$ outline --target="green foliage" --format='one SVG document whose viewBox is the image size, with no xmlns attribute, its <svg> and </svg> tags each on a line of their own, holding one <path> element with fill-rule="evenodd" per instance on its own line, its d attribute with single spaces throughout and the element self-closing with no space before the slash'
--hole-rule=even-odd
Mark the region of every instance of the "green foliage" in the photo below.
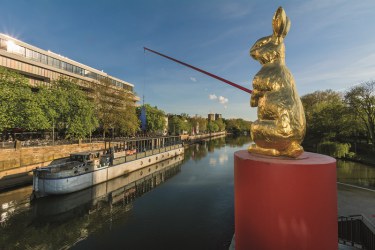
<svg viewBox="0 0 375 250">
<path fill-rule="evenodd" d="M 10 71 L 0 66 L 0 131 L 12 128 L 22 128 L 27 130 L 46 129 L 49 127 L 48 121 L 44 113 L 39 104 L 39 94 L 32 92 L 32 90 L 28 84 L 28 80 L 24 77 L 12 71 Z"/>
<path fill-rule="evenodd" d="M 168 122 L 168 130 L 170 134 L 175 135 L 179 135 L 184 133 L 185 132 L 189 133 L 191 132 L 192 126 L 190 122 L 189 123 L 189 118 L 188 116 L 180 115 L 173 115 L 169 117 Z"/>
<path fill-rule="evenodd" d="M 324 141 L 326 142 L 319 143 L 317 149 L 318 153 L 326 154 L 327 155 L 337 158 L 342 158 L 349 154 L 349 150 L 351 146 L 349 143 L 339 143 L 328 141 Z"/>
<path fill-rule="evenodd" d="M 100 126 L 103 132 L 103 138 L 107 132 L 116 130 L 122 135 L 133 135 L 139 128 L 139 121 L 137 116 L 136 109 L 134 105 L 132 100 L 133 96 L 131 93 L 125 93 L 115 88 L 111 83 L 109 78 L 100 79 L 100 83 L 96 85 L 95 92 L 95 106 L 96 108 L 95 113 L 98 118 Z"/>
<path fill-rule="evenodd" d="M 52 82 L 50 88 L 41 86 L 33 89 L 28 84 L 28 80 L 19 74 L 0 67 L 0 132 L 5 129 L 18 128 L 30 131 L 47 130 L 51 130 L 53 126 L 63 131 L 66 138 L 83 138 L 96 128 L 97 124 L 97 120 L 94 115 L 94 110 L 93 105 L 88 99 L 87 95 L 78 86 L 76 82 L 66 78 L 60 78 L 59 80 Z"/>
<path fill-rule="evenodd" d="M 324 91 L 318 91 L 306 95 L 301 98 L 305 111 L 307 126 L 307 130 L 305 139 L 305 143 L 317 144 L 322 141 L 326 140 L 341 141 L 353 135 L 358 127 L 352 116 L 353 115 L 345 104 L 340 93 L 329 90 Z"/>
<path fill-rule="evenodd" d="M 218 127 L 218 131 L 225 131 L 226 125 L 222 119 L 219 119 L 214 121 L 217 125 Z"/>
<path fill-rule="evenodd" d="M 150 105 L 145 103 L 144 107 L 146 111 L 146 132 L 148 133 L 155 134 L 159 134 L 163 132 L 166 127 L 166 116 L 164 112 L 156 107 L 157 106 L 153 107 Z M 140 115 L 142 107 L 137 107 L 137 112 L 138 116 Z"/>
<path fill-rule="evenodd" d="M 219 127 L 217 123 L 214 121 L 209 121 L 207 126 L 208 130 L 208 131 L 212 133 L 213 132 L 217 132 L 219 131 Z"/>
<path fill-rule="evenodd" d="M 238 118 L 240 119 L 229 119 L 225 120 L 226 128 L 226 130 L 230 133 L 235 134 L 233 135 L 238 135 L 246 133 L 249 134 L 250 130 L 251 122 L 243 120 L 244 119 Z"/>
<path fill-rule="evenodd" d="M 66 78 L 61 78 L 51 83 L 51 88 L 41 88 L 40 92 L 42 97 L 41 103 L 44 111 L 48 118 L 51 126 L 56 126 L 57 129 L 64 131 L 64 138 L 83 138 L 87 136 L 98 126 L 98 122 L 94 114 L 94 107 L 92 102 L 88 98 L 87 94 L 80 89 L 76 81 Z"/>
<path fill-rule="evenodd" d="M 199 130 L 199 133 L 205 133 L 203 132 L 207 131 L 207 119 L 197 116 L 193 116 L 195 117 L 190 118 L 190 123 L 193 131 L 193 128 L 198 129 L 198 130 L 194 132 L 197 132 Z"/>
<path fill-rule="evenodd" d="M 123 103 L 121 109 L 118 110 L 119 114 L 116 121 L 116 125 L 119 129 L 121 134 L 126 135 L 134 135 L 139 129 L 140 122 L 138 118 L 135 105 L 130 101 L 132 97 L 130 97 L 126 99 L 128 100 L 124 102 Z"/>
<path fill-rule="evenodd" d="M 361 138 L 366 138 L 367 142 L 367 147 L 374 148 L 375 142 L 375 82 L 373 81 L 356 86 L 345 93 L 344 97 L 339 93 L 331 90 L 319 91 L 303 96 L 301 99 L 304 106 L 307 124 L 307 130 L 305 139 L 303 143 L 305 148 L 312 150 L 316 149 L 316 145 L 322 142 L 327 141 L 344 142 L 361 143 Z"/>
<path fill-rule="evenodd" d="M 367 135 L 367 140 L 372 143 L 372 147 L 375 148 L 375 81 L 369 81 L 371 82 L 366 82 L 349 90 L 345 95 L 345 101 L 348 105 L 350 110 L 354 115 L 355 119 L 362 123 L 362 127 Z"/>
</svg>

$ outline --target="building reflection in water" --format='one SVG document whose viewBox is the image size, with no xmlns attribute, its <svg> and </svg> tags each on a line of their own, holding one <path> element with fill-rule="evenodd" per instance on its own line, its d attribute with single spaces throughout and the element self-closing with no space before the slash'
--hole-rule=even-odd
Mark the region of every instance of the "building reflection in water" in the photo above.
<svg viewBox="0 0 375 250">
<path fill-rule="evenodd" d="M 184 154 L 133 172 L 128 173 L 123 176 L 117 178 L 82 191 L 66 195 L 49 197 L 42 198 L 31 203 L 27 197 L 23 199 L 6 203 L 1 207 L 0 240 L 0 246 L 5 249 L 23 249 L 27 248 L 38 249 L 65 249 L 86 238 L 91 234 L 100 229 L 107 226 L 110 229 L 117 220 L 125 221 L 132 213 L 132 204 L 135 199 L 150 191 L 177 174 L 181 171 L 181 164 L 184 159 Z M 28 190 L 24 192 L 32 192 Z"/>
</svg>

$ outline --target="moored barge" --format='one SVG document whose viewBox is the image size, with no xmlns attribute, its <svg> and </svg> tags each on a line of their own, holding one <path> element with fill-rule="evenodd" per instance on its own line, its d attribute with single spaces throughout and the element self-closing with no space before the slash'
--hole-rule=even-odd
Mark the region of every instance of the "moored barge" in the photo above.
<svg viewBox="0 0 375 250">
<path fill-rule="evenodd" d="M 50 195 L 57 195 L 70 193 L 82 190 L 87 188 L 147 166 L 151 165 L 184 153 L 184 149 L 179 137 L 174 136 L 172 137 L 162 137 L 132 140 L 128 140 L 102 151 L 95 151 L 75 153 L 71 154 L 69 158 L 60 159 L 46 167 L 33 169 L 33 198 L 38 198 Z"/>
</svg>

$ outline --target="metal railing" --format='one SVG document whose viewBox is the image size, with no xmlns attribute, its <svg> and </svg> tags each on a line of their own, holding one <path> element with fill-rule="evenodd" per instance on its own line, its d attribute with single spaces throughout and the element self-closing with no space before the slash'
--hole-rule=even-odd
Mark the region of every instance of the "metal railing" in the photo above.
<svg viewBox="0 0 375 250">
<path fill-rule="evenodd" d="M 76 144 L 83 143 L 97 143 L 112 142 L 112 143 L 128 141 L 133 141 L 148 140 L 154 138 L 154 139 L 161 138 L 179 138 L 171 142 L 167 142 L 172 145 L 176 143 L 181 143 L 181 139 L 180 136 L 158 136 L 152 137 L 138 136 L 136 137 L 126 137 L 104 138 L 101 137 L 97 138 L 90 138 L 92 139 L 87 138 L 79 140 L 77 139 L 60 139 L 56 140 L 46 139 L 38 139 L 22 140 L 18 140 L 19 147 L 23 148 L 32 147 L 43 147 L 47 146 L 66 145 Z M 0 149 L 7 149 L 16 148 L 16 141 L 0 141 Z"/>
<path fill-rule="evenodd" d="M 339 242 L 346 244 L 364 249 L 375 250 L 375 227 L 365 216 L 361 215 L 352 215 L 350 216 L 342 216 L 338 217 L 338 234 Z"/>
</svg>

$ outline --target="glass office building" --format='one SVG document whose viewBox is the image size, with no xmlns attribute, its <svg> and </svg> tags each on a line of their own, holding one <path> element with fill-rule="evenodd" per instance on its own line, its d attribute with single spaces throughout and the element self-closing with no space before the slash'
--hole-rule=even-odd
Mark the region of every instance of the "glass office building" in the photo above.
<svg viewBox="0 0 375 250">
<path fill-rule="evenodd" d="M 84 89 L 90 90 L 94 88 L 93 84 L 97 84 L 101 80 L 108 79 L 115 89 L 125 91 L 129 93 L 134 93 L 134 85 L 122 80 L 109 75 L 102 71 L 90 67 L 49 51 L 43 50 L 6 35 L 0 33 L 0 65 L 18 72 L 28 78 L 31 85 L 36 87 L 40 85 L 49 85 L 51 81 L 58 79 L 60 77 L 66 77 L 78 80 L 78 84 Z M 134 96 L 134 101 L 138 101 L 140 97 Z"/>
</svg>

